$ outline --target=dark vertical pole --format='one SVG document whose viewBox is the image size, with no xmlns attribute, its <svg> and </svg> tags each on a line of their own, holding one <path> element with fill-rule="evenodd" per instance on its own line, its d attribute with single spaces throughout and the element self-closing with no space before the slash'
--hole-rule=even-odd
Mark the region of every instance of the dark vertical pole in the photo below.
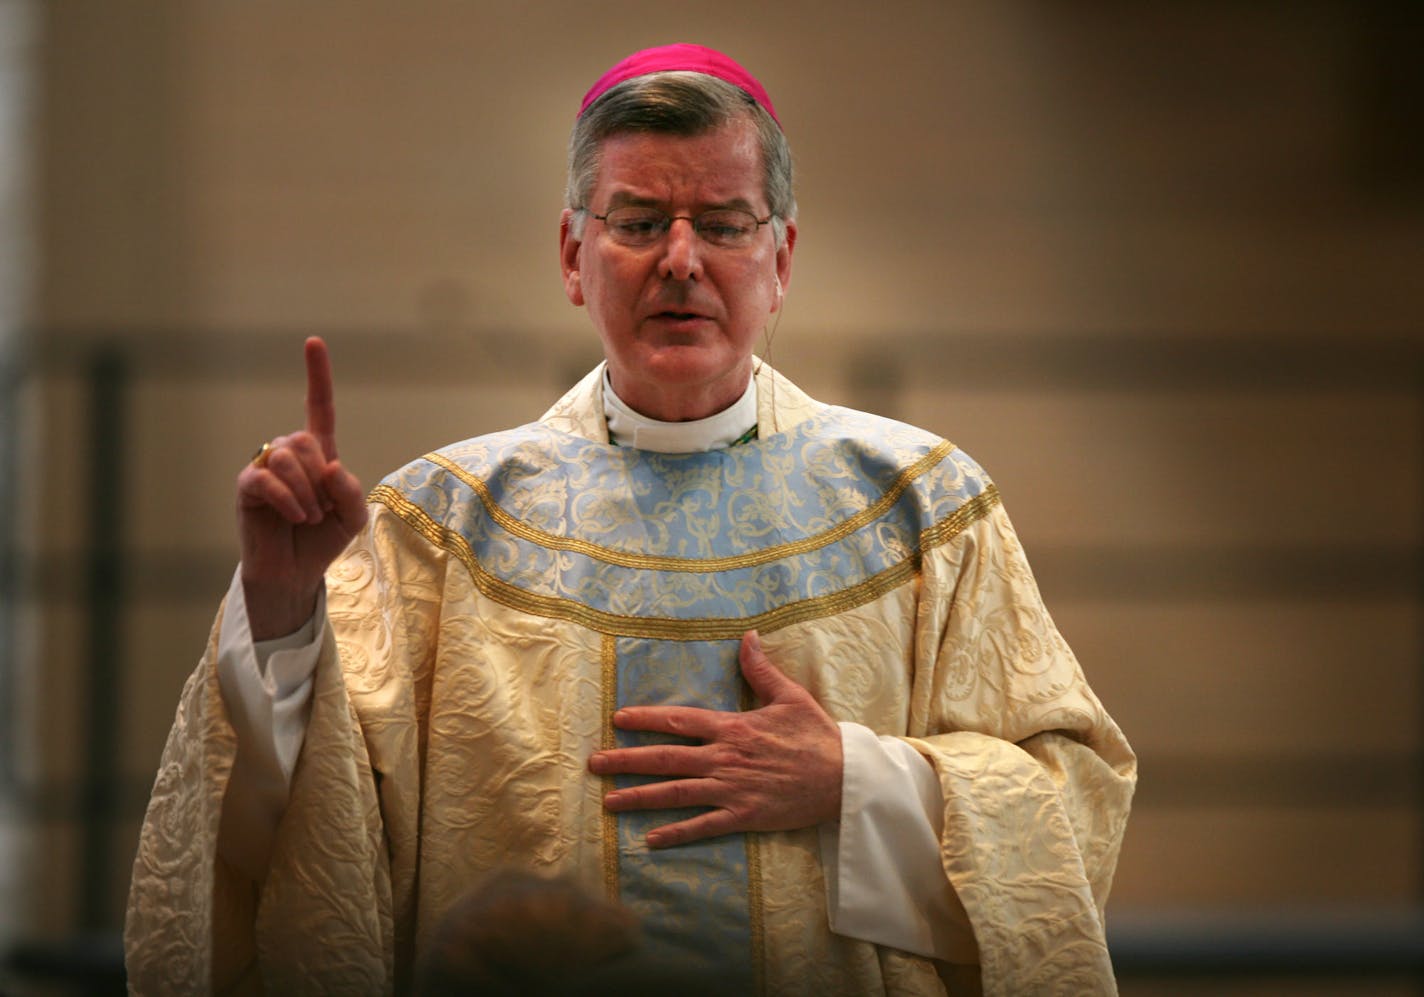
<svg viewBox="0 0 1424 997">
<path fill-rule="evenodd" d="M 112 870 L 111 839 L 118 767 L 116 758 L 119 712 L 118 694 L 122 669 L 122 632 L 124 521 L 123 508 L 125 453 L 124 403 L 127 373 L 123 357 L 116 346 L 102 346 L 95 353 L 87 369 L 89 403 L 87 601 L 87 665 L 82 695 L 84 726 L 83 821 L 79 889 L 79 919 L 82 930 L 95 931 L 108 927 L 108 898 Z"/>
<path fill-rule="evenodd" d="M 18 502 L 19 392 L 22 379 L 20 363 L 12 356 L 0 359 L 0 794 L 8 794 L 18 782 L 13 733 L 15 722 L 14 691 L 16 687 L 17 645 L 14 629 L 16 616 L 15 607 L 19 598 L 19 578 L 17 529 Z"/>
</svg>

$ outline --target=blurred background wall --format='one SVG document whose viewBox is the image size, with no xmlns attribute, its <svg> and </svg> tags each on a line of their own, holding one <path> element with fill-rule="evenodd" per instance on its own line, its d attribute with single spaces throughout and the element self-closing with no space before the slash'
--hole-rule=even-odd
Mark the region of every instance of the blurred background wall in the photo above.
<svg viewBox="0 0 1424 997">
<path fill-rule="evenodd" d="M 12 986 L 30 985 L 46 951 L 84 939 L 112 953 L 139 821 L 173 711 L 235 563 L 231 480 L 257 444 L 301 420 L 303 335 L 321 333 L 334 350 L 343 459 L 368 483 L 428 448 L 534 418 L 599 357 L 593 331 L 561 293 L 555 248 L 567 133 L 581 93 L 616 58 L 645 45 L 697 39 L 751 66 L 773 95 L 798 157 L 801 239 L 771 359 L 816 396 L 906 419 L 949 436 L 985 464 L 1000 485 L 1061 628 L 1141 756 L 1141 786 L 1109 913 L 1126 993 L 1278 992 L 1262 969 L 1202 979 L 1204 953 L 1229 964 L 1243 939 L 1322 952 L 1358 941 L 1356 992 L 1413 992 L 1408 962 L 1368 947 L 1417 930 L 1424 879 L 1424 611 L 1424 131 L 1419 114 L 1418 5 L 1317 0 L 1271 3 L 725 1 L 705 8 L 634 2 L 0 2 L 0 522 L 0 954 L 10 951 Z M 1339 992 L 1340 977 L 1293 980 L 1296 992 Z"/>
</svg>

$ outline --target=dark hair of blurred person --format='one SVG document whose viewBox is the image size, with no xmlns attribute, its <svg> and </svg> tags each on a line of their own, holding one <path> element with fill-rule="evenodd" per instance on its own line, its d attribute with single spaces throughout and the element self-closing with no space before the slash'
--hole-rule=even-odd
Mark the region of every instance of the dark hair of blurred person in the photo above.
<svg viewBox="0 0 1424 997">
<path fill-rule="evenodd" d="M 629 997 L 674 993 L 681 997 L 713 997 L 723 993 L 712 976 L 653 957 L 647 953 L 637 919 L 628 908 L 587 891 L 569 877 L 547 876 L 512 867 L 496 870 L 454 904 L 441 919 L 416 981 L 419 995 L 471 994 L 490 995 L 623 995 Z"/>
</svg>

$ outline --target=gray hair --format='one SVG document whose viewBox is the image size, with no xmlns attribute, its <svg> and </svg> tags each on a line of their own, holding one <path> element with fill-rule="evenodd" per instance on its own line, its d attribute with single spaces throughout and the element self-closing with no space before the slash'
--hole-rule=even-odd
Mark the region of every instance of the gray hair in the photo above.
<svg viewBox="0 0 1424 997">
<path fill-rule="evenodd" d="M 774 119 L 743 90 L 719 78 L 691 71 L 669 71 L 632 78 L 608 90 L 577 119 L 570 140 L 564 205 L 575 212 L 571 225 L 573 237 L 580 239 L 600 166 L 599 154 L 602 142 L 617 133 L 646 132 L 691 136 L 704 134 L 745 115 L 756 125 L 762 159 L 764 192 L 772 217 L 771 223 L 778 248 L 786 239 L 786 223 L 796 217 L 791 153 L 786 138 Z"/>
</svg>

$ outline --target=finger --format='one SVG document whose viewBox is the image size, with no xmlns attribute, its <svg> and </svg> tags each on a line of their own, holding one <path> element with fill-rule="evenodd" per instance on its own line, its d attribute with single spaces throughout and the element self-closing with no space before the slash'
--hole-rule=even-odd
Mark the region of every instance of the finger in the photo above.
<svg viewBox="0 0 1424 997">
<path fill-rule="evenodd" d="M 758 700 L 763 706 L 803 691 L 800 685 L 785 675 L 764 653 L 757 630 L 749 630 L 743 636 L 739 652 L 739 660 L 742 674 Z"/>
<path fill-rule="evenodd" d="M 239 506 L 246 510 L 269 508 L 290 523 L 299 524 L 306 522 L 307 514 L 305 507 L 280 478 L 265 468 L 248 467 L 239 475 L 238 483 Z"/>
<path fill-rule="evenodd" d="M 328 349 L 320 337 L 309 337 L 305 342 L 304 352 L 307 376 L 306 419 L 306 430 L 315 436 L 327 460 L 334 460 L 338 457 L 335 436 L 334 384 Z"/>
<path fill-rule="evenodd" d="M 281 456 L 278 466 L 290 472 L 304 475 L 314 499 L 311 511 L 315 520 L 331 508 L 331 504 L 325 492 L 324 481 L 329 466 L 320 443 L 314 435 L 308 432 L 298 432 L 273 440 L 273 450 L 269 451 L 268 466 L 272 466 L 273 457 Z"/>
<path fill-rule="evenodd" d="M 331 511 L 353 534 L 361 529 L 367 521 L 368 511 L 364 492 L 358 479 L 338 462 L 332 462 L 327 468 L 322 480 L 324 489 L 331 503 Z"/>
<path fill-rule="evenodd" d="M 681 779 L 618 789 L 605 795 L 604 802 L 606 809 L 612 812 L 715 806 L 719 803 L 725 786 L 712 779 Z"/>
<path fill-rule="evenodd" d="M 720 730 L 723 714 L 718 711 L 682 706 L 635 706 L 619 708 L 613 715 L 614 725 L 622 730 L 656 732 L 706 740 L 714 739 Z"/>
<path fill-rule="evenodd" d="M 310 478 L 317 480 L 321 477 L 329 463 L 325 456 L 321 443 L 313 433 L 302 431 L 298 431 L 285 436 L 278 437 L 272 441 L 268 458 L 269 464 L 273 454 L 280 450 L 287 450 L 300 461 L 307 470 Z"/>
<path fill-rule="evenodd" d="M 647 844 L 653 848 L 666 848 L 708 838 L 744 831 L 753 828 L 740 826 L 736 815 L 725 809 L 715 809 L 682 821 L 652 829 L 646 836 Z"/>
<path fill-rule="evenodd" d="M 623 774 L 646 775 L 700 776 L 709 773 L 714 760 L 705 746 L 651 745 L 632 748 L 612 749 L 594 753 L 589 760 L 590 771 L 599 775 L 612 775 Z"/>
<path fill-rule="evenodd" d="M 324 516 L 322 498 L 319 491 L 322 469 L 318 468 L 315 474 L 299 452 L 292 447 L 284 446 L 270 450 L 265 472 L 282 483 L 297 499 L 302 505 L 305 521 L 318 524 Z"/>
</svg>

